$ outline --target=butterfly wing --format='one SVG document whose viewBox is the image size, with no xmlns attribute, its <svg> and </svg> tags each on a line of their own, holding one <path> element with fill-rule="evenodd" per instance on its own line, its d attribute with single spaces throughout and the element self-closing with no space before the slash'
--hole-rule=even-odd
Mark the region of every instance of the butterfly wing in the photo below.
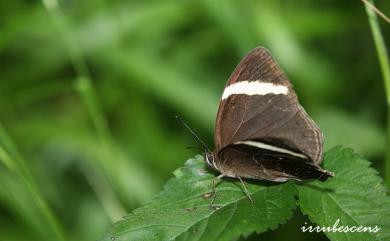
<svg viewBox="0 0 390 241">
<path fill-rule="evenodd" d="M 267 142 L 272 142 L 276 141 L 275 145 L 298 151 L 304 154 L 316 164 L 320 164 L 322 160 L 322 152 L 323 140 L 321 131 L 300 105 L 290 82 L 287 77 L 267 50 L 263 48 L 255 48 L 240 62 L 227 82 L 218 111 L 216 123 L 215 134 L 216 153 L 220 152 L 224 148 L 239 141 L 250 140 L 263 140 Z"/>
<path fill-rule="evenodd" d="M 225 175 L 227 176 L 266 180 L 278 182 L 283 182 L 292 179 L 298 180 L 317 179 L 324 181 L 329 177 L 335 175 L 328 171 L 324 170 L 313 162 L 303 154 L 293 151 L 280 152 L 276 150 L 261 148 L 261 146 L 252 145 L 255 143 L 264 143 L 260 141 L 249 141 L 231 145 L 230 145 L 222 149 L 219 153 L 218 159 L 223 161 L 219 166 Z"/>
</svg>

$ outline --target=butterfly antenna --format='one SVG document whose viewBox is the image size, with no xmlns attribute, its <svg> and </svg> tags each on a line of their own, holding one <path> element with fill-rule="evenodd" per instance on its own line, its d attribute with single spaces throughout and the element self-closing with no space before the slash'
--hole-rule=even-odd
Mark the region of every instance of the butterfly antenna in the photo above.
<svg viewBox="0 0 390 241">
<path fill-rule="evenodd" d="M 179 117 L 180 116 L 175 115 L 175 118 L 180 121 L 183 125 L 192 135 L 195 139 L 205 147 L 207 151 L 211 151 L 210 150 L 203 140 L 199 138 L 199 136 L 188 126 L 184 120 Z"/>
</svg>

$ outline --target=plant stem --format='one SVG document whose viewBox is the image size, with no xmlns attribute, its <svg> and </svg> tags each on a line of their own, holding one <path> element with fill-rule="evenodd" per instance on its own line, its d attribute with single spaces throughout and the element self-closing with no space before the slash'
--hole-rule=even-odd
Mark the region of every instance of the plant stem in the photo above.
<svg viewBox="0 0 390 241">
<path fill-rule="evenodd" d="M 370 7 L 372 11 L 373 11 L 378 15 L 384 20 L 388 23 L 390 24 L 390 19 L 382 12 L 377 8 L 376 8 L 374 4 L 369 1 L 371 0 L 362 0 L 366 5 L 366 7 Z"/>
<path fill-rule="evenodd" d="M 82 52 L 76 39 L 61 9 L 57 0 L 42 0 L 42 1 L 52 18 L 66 45 L 69 55 L 71 63 L 76 72 L 77 77 L 75 84 L 77 90 L 97 132 L 99 142 L 102 146 L 102 149 L 104 153 L 104 157 L 100 163 L 102 169 L 106 171 L 105 174 L 111 175 L 113 172 L 110 165 L 107 161 L 111 156 L 112 161 L 117 160 L 118 153 L 115 149 L 114 141 L 110 132 L 107 121 L 99 104 L 93 87 L 90 74 Z M 114 201 L 109 204 L 102 203 L 103 207 L 107 207 L 115 203 L 116 207 L 108 210 L 105 210 L 108 214 L 115 221 L 125 214 L 125 208 L 120 203 L 114 195 L 109 199 Z M 110 210 L 120 210 L 124 213 L 118 214 L 118 212 L 110 213 Z M 106 193 L 114 194 L 114 190 L 106 190 Z M 111 188 L 108 184 L 105 188 Z M 100 196 L 97 192 L 96 196 Z M 102 200 L 109 200 L 107 199 L 99 199 Z"/>
<path fill-rule="evenodd" d="M 18 174 L 30 193 L 33 199 L 33 201 L 41 212 L 47 221 L 55 239 L 61 241 L 66 241 L 66 239 L 62 227 L 54 215 L 48 204 L 43 196 L 35 179 L 27 165 L 25 161 L 17 150 L 16 146 L 6 132 L 1 123 L 0 124 L 0 161 L 3 161 L 6 167 L 17 174 Z"/>
<path fill-rule="evenodd" d="M 372 33 L 375 44 L 379 62 L 383 77 L 387 102 L 387 144 L 385 160 L 384 166 L 385 170 L 385 181 L 388 187 L 390 187 L 390 127 L 390 71 L 389 58 L 387 54 L 387 51 L 383 36 L 381 32 L 377 17 L 375 13 L 369 5 L 365 4 L 366 11 L 368 16 L 368 18 Z M 369 1 L 372 3 L 374 1 Z"/>
</svg>

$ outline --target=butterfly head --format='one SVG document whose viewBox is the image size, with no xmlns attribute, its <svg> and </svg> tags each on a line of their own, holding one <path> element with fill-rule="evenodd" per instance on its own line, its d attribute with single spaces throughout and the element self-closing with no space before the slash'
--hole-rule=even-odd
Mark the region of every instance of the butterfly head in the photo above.
<svg viewBox="0 0 390 241">
<path fill-rule="evenodd" d="M 205 152 L 204 157 L 207 163 L 211 168 L 216 169 L 217 169 L 215 165 L 215 158 L 213 152 L 212 152 L 209 150 L 205 150 Z"/>
</svg>

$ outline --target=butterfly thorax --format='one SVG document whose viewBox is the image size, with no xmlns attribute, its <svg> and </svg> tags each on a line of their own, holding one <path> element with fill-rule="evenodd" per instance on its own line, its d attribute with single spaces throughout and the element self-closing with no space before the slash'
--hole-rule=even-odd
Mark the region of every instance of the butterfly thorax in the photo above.
<svg viewBox="0 0 390 241">
<path fill-rule="evenodd" d="M 220 158 L 217 152 L 215 150 L 214 152 L 208 151 L 209 152 L 205 152 L 204 156 L 207 163 L 211 168 L 219 172 L 225 176 L 230 177 L 241 177 L 241 175 L 237 175 L 233 169 L 229 168 L 229 165 L 224 165 L 224 160 Z"/>
</svg>

